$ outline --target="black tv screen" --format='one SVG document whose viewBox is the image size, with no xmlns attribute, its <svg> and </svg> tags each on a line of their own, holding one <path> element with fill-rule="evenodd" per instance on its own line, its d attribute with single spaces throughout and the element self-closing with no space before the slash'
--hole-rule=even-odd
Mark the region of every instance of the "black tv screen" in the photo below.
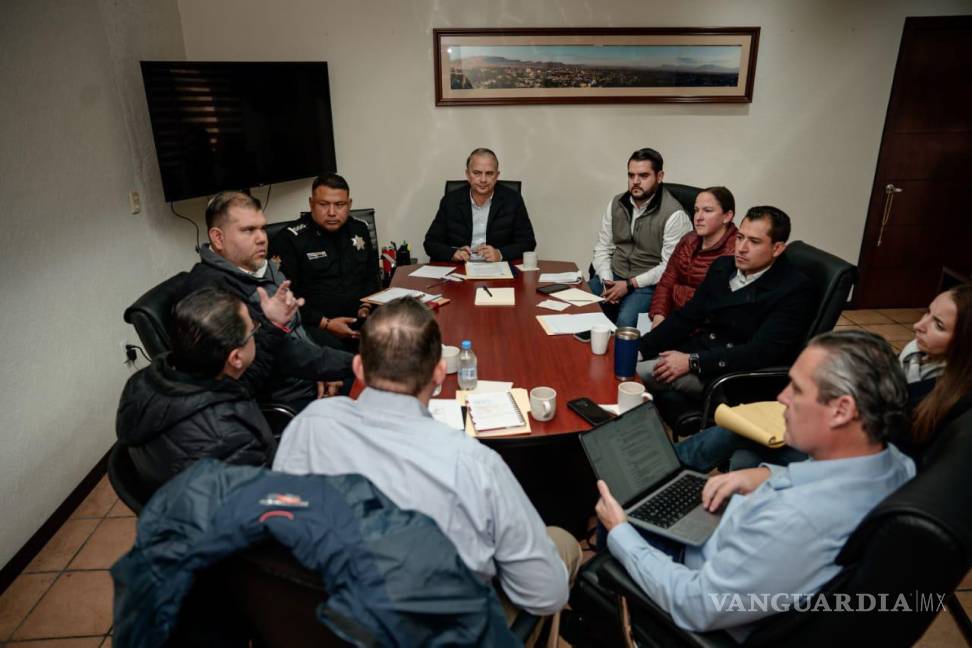
<svg viewBox="0 0 972 648">
<path fill-rule="evenodd" d="M 245 189 L 261 185 L 315 176 L 336 171 L 336 166 L 327 64 L 323 62 L 229 62 L 141 61 L 141 67 L 166 202 L 213 194 L 225 189 Z"/>
</svg>

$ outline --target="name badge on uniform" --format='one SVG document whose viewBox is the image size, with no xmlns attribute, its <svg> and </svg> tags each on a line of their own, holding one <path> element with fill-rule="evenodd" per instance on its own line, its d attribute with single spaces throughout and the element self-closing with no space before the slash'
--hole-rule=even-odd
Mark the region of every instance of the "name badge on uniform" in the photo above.
<svg viewBox="0 0 972 648">
<path fill-rule="evenodd" d="M 318 251 L 316 252 L 306 252 L 307 259 L 311 261 L 327 257 L 326 251 Z"/>
</svg>

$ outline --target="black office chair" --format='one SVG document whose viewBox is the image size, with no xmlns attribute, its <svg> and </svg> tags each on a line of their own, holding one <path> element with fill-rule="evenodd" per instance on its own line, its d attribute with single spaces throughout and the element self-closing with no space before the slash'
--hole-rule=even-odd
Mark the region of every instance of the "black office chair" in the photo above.
<svg viewBox="0 0 972 648">
<path fill-rule="evenodd" d="M 180 272 L 149 290 L 125 310 L 123 317 L 125 322 L 133 325 L 144 349 L 151 359 L 171 349 L 171 343 L 167 325 L 176 299 L 182 295 L 188 272 Z"/>
<path fill-rule="evenodd" d="M 923 471 L 880 503 L 855 529 L 835 559 L 841 570 L 809 604 L 801 602 L 801 608 L 819 609 L 815 612 L 788 611 L 768 618 L 759 623 L 745 645 L 760 646 L 817 646 L 832 643 L 848 644 L 855 641 L 867 645 L 911 645 L 920 638 L 936 616 L 941 596 L 971 644 L 972 636 L 969 619 L 954 596 L 954 590 L 972 565 L 972 483 L 968 468 L 972 459 L 972 409 L 945 425 Z M 644 646 L 724 646 L 737 645 L 722 631 L 699 633 L 683 630 L 632 581 L 622 566 L 605 552 L 584 566 L 571 597 L 571 606 L 577 613 L 576 624 L 583 628 L 592 622 L 604 622 L 617 612 L 616 595 L 627 598 L 635 641 Z M 823 598 L 830 610 L 838 609 L 839 596 L 850 595 L 851 605 L 857 606 L 858 594 L 887 595 L 887 608 L 893 608 L 899 594 L 903 594 L 912 611 L 834 612 L 821 611 Z M 918 609 L 917 595 L 934 604 L 930 609 Z"/>
<path fill-rule="evenodd" d="M 446 180 L 445 185 L 444 194 L 447 194 L 462 187 L 468 187 L 468 182 L 465 180 Z M 499 179 L 498 184 L 513 190 L 520 194 L 522 182 L 517 180 L 511 180 Z"/>
<path fill-rule="evenodd" d="M 716 379 L 707 386 L 701 401 L 683 397 L 679 394 L 667 394 L 657 402 L 661 416 L 671 428 L 676 438 L 689 436 L 714 423 L 714 410 L 721 403 L 733 405 L 764 400 L 774 400 L 787 383 L 788 366 L 778 366 L 751 371 L 727 374 Z M 794 241 L 787 246 L 786 257 L 809 279 L 817 291 L 818 307 L 804 337 L 804 344 L 817 334 L 832 330 L 846 304 L 847 299 L 857 279 L 857 270 L 855 266 L 833 255 L 801 241 Z"/>
</svg>

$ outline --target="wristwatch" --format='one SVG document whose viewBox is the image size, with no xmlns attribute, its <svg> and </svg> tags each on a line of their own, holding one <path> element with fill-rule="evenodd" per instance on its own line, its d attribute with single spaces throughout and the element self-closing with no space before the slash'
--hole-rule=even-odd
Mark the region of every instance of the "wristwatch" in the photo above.
<svg viewBox="0 0 972 648">
<path fill-rule="evenodd" d="M 698 353 L 689 354 L 689 372 L 697 374 L 701 374 L 700 358 Z"/>
<path fill-rule="evenodd" d="M 629 292 L 633 292 L 636 290 L 636 286 L 635 286 L 632 278 L 627 278 L 626 281 L 626 285 Z"/>
</svg>

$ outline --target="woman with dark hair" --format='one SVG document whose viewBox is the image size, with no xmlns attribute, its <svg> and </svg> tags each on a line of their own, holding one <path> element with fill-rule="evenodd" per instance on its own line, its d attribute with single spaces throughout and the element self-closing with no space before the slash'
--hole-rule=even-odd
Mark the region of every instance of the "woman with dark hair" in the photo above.
<svg viewBox="0 0 972 648">
<path fill-rule="evenodd" d="M 909 402 L 913 423 L 908 434 L 891 439 L 898 448 L 918 460 L 933 440 L 934 433 L 948 420 L 969 405 L 972 398 L 972 284 L 963 284 L 937 296 L 921 319 L 912 326 L 917 337 L 900 352 L 899 359 L 908 384 Z M 676 445 L 677 454 L 684 465 L 702 471 L 708 471 L 728 460 L 730 471 L 753 467 L 763 462 L 782 465 L 805 459 L 805 455 L 787 445 L 774 450 L 718 426 L 705 429 Z"/>
<path fill-rule="evenodd" d="M 673 252 L 665 271 L 656 286 L 648 313 L 655 327 L 672 312 L 684 306 L 692 297 L 704 278 L 710 266 L 717 257 L 734 254 L 737 229 L 733 223 L 735 203 L 732 193 L 725 187 L 717 186 L 704 189 L 696 196 L 693 220 L 694 230 L 687 233 L 678 243 Z"/>
</svg>

